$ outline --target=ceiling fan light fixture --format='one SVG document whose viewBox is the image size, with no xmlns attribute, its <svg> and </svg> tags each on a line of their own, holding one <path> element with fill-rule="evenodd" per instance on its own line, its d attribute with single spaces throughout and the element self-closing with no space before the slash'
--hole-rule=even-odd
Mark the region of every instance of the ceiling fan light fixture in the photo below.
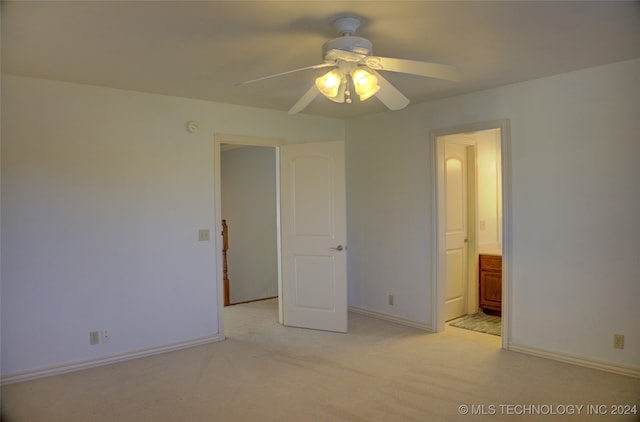
<svg viewBox="0 0 640 422">
<path fill-rule="evenodd" d="M 375 95 L 379 91 L 380 87 L 378 84 L 378 80 L 377 76 L 362 67 L 355 68 L 351 75 L 356 93 L 358 94 L 361 101 L 365 101 Z"/>
<path fill-rule="evenodd" d="M 326 97 L 335 102 L 341 103 L 344 102 L 344 96 L 345 88 L 344 77 L 338 69 L 335 69 L 315 79 L 315 83 L 318 90 Z"/>
<path fill-rule="evenodd" d="M 342 76 L 338 70 L 335 69 L 328 72 L 322 76 L 316 78 L 316 86 L 320 92 L 324 95 L 328 97 L 335 97 L 337 94 L 342 80 Z"/>
</svg>

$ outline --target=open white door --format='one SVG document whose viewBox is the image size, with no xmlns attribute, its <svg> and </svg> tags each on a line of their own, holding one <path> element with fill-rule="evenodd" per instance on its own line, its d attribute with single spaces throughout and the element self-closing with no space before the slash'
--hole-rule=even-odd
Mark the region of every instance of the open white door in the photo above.
<svg viewBox="0 0 640 422">
<path fill-rule="evenodd" d="M 340 332 L 347 332 L 346 243 L 346 212 L 344 142 L 335 142 L 291 144 L 280 147 L 280 169 L 282 285 L 281 296 L 284 325 Z"/>
<path fill-rule="evenodd" d="M 467 176 L 466 147 L 460 144 L 445 142 L 444 147 L 445 174 L 446 234 L 445 238 L 446 248 L 446 282 L 445 317 L 446 321 L 459 317 L 467 313 L 467 255 L 468 251 L 467 244 L 468 240 L 467 213 Z"/>
</svg>

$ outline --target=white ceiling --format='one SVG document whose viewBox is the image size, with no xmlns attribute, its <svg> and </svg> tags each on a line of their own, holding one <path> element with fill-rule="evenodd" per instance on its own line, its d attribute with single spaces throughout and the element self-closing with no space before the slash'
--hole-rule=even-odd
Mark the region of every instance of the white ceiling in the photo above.
<svg viewBox="0 0 640 422">
<path fill-rule="evenodd" d="M 387 72 L 383 74 L 414 103 L 455 95 L 589 67 L 640 57 L 640 1 L 532 1 L 493 2 L 483 1 L 288 1 L 70 1 L 2 1 L 2 72 L 13 74 L 282 110 L 288 110 L 326 69 L 305 71 L 238 87 L 239 82 L 322 62 L 321 45 L 337 35 L 331 25 L 335 18 L 346 14 L 360 17 L 363 23 L 356 34 L 372 41 L 376 55 L 459 65 L 464 75 L 462 82 L 451 82 Z M 386 108 L 376 99 L 354 104 L 337 104 L 319 96 L 303 113 L 344 118 L 382 111 Z"/>
</svg>

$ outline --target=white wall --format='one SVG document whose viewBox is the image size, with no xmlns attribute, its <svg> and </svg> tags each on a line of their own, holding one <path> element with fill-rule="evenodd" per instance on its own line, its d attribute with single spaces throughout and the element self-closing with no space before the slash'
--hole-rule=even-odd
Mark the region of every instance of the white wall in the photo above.
<svg viewBox="0 0 640 422">
<path fill-rule="evenodd" d="M 636 161 L 640 155 L 640 118 L 640 60 L 633 60 L 503 87 L 477 93 L 410 106 L 406 109 L 347 121 L 347 172 L 349 268 L 349 304 L 370 310 L 431 325 L 431 202 L 433 185 L 429 141 L 430 130 L 506 118 L 511 121 L 511 158 L 502 156 L 512 167 L 511 289 L 512 327 L 507 339 L 513 344 L 599 361 L 640 368 L 640 307 L 636 306 L 640 291 L 640 225 L 636 223 L 640 212 L 640 171 Z M 625 334 L 625 350 L 613 350 L 613 333 Z M 387 294 L 395 294 L 395 306 L 387 305 Z"/>
<path fill-rule="evenodd" d="M 345 138 L 343 121 L 204 102 L 202 101 L 2 75 L 2 308 L 2 377 L 57 366 L 101 359 L 174 344 L 218 338 L 217 299 L 214 242 L 198 242 L 198 228 L 215 228 L 214 201 L 213 132 L 287 139 L 296 142 Z M 89 330 L 111 330 L 111 343 L 89 346 Z M 200 132 L 191 135 L 184 129 L 188 120 L 200 121 Z"/>
<path fill-rule="evenodd" d="M 277 296 L 278 292 L 277 265 L 276 187 L 276 149 L 271 147 L 244 147 L 221 153 L 221 184 L 222 218 L 227 220 L 229 231 L 228 271 L 230 282 L 230 303 L 235 303 Z"/>
<path fill-rule="evenodd" d="M 502 223 L 501 196 L 500 147 L 500 130 L 494 129 L 478 132 L 473 135 L 476 139 L 477 163 L 478 213 L 477 218 L 479 223 L 478 234 L 478 245 L 479 253 L 499 253 L 501 249 L 501 232 L 500 228 Z"/>
</svg>

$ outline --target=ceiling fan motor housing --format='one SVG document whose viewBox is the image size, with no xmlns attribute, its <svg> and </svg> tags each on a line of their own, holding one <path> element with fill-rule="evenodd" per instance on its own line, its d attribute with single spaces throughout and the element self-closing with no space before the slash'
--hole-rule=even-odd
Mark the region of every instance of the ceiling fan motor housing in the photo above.
<svg viewBox="0 0 640 422">
<path fill-rule="evenodd" d="M 368 56 L 372 54 L 372 43 L 368 40 L 364 38 L 355 36 L 345 36 L 337 38 L 325 42 L 322 48 L 323 50 L 323 57 L 327 56 L 327 52 L 334 49 L 339 50 L 347 51 L 363 55 L 364 56 Z"/>
</svg>

